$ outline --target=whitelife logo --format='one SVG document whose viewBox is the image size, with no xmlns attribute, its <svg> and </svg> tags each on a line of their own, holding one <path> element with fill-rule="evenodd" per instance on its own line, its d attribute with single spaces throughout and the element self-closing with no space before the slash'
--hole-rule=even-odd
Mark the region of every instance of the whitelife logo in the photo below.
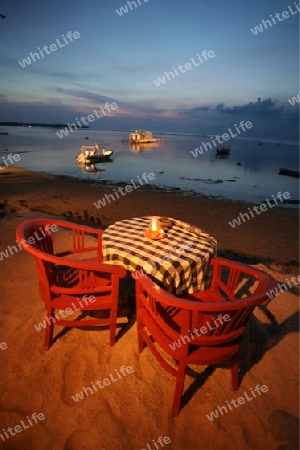
<svg viewBox="0 0 300 450">
<path fill-rule="evenodd" d="M 222 416 L 223 415 L 225 411 L 227 413 L 232 410 L 231 403 L 236 409 L 240 405 L 245 404 L 245 400 L 250 401 L 257 397 L 256 396 L 256 395 L 252 389 L 253 388 L 250 388 L 251 394 L 252 392 L 252 397 L 248 397 L 247 393 L 245 391 L 244 394 L 245 398 L 241 396 L 237 399 L 232 399 L 229 403 L 226 399 L 226 406 L 219 406 L 216 410 L 211 412 L 210 415 L 206 414 L 206 417 L 211 421 L 212 421 L 217 418 L 219 418 L 219 412 Z M 267 392 L 269 388 L 265 385 L 256 385 L 255 390 L 258 394 L 260 397 L 261 393 L 263 393 Z"/>
<path fill-rule="evenodd" d="M 185 73 L 193 68 L 193 66 L 196 67 L 200 66 L 200 62 L 202 65 L 203 63 L 202 57 L 205 61 L 209 60 L 207 58 L 213 58 L 215 57 L 215 53 L 211 50 L 207 52 L 206 50 L 202 50 L 201 57 L 197 52 L 197 56 L 199 63 L 192 58 L 190 58 L 190 59 L 193 64 L 193 65 L 189 62 L 185 63 L 184 66 L 180 64 L 177 67 L 173 66 L 174 72 L 173 71 L 167 72 L 166 70 L 162 76 L 163 77 L 159 77 L 155 80 L 153 80 L 153 83 L 158 87 L 170 80 L 175 78 L 174 71 L 177 77 L 182 73 Z M 180 73 L 177 71 L 180 70 Z M 172 76 L 172 78 L 169 77 Z"/>
<path fill-rule="evenodd" d="M 267 29 L 272 26 L 278 24 L 272 14 L 270 14 L 271 20 L 262 20 L 261 24 L 250 29 L 253 34 L 256 35 L 263 32 L 264 30 L 263 26 Z M 289 18 L 292 15 L 294 15 L 300 12 L 299 3 L 294 2 L 294 3 L 296 7 L 296 11 L 295 11 L 290 7 L 292 6 L 288 6 L 289 12 L 286 10 L 281 13 L 280 13 L 276 13 L 275 16 L 278 21 L 281 22 L 285 19 Z M 280 14 L 283 15 L 281 19 Z M 273 25 L 272 24 L 273 21 Z"/>
<path fill-rule="evenodd" d="M 14 154 L 14 155 L 10 153 L 8 156 L 2 158 L 4 161 L 4 166 L 0 166 L 0 170 L 4 170 L 6 168 L 11 164 L 12 165 L 15 163 L 13 162 L 18 162 L 22 159 L 21 158 L 19 154 Z"/>
<path fill-rule="evenodd" d="M 151 447 L 150 444 L 147 444 L 147 448 L 140 450 L 158 450 L 163 447 L 164 447 L 164 444 L 168 444 L 172 442 L 171 441 L 170 437 L 166 436 L 163 438 L 161 435 L 157 440 L 157 442 L 155 442 L 154 438 L 152 441 L 154 444 L 154 448 Z M 160 444 L 160 447 L 157 445 Z M 152 446 L 152 443 L 151 444 Z"/>
<path fill-rule="evenodd" d="M 75 396 L 71 396 L 74 401 L 77 402 L 84 399 L 84 393 L 87 397 L 89 394 L 93 394 L 98 391 L 96 386 L 95 385 L 95 384 L 101 389 L 111 384 L 111 382 L 115 382 L 122 378 L 121 373 L 125 378 L 126 374 L 134 373 L 134 369 L 130 366 L 125 367 L 124 365 L 120 367 L 119 371 L 115 369 L 116 374 L 109 373 L 109 378 L 107 377 L 102 380 L 103 381 L 98 380 L 94 382 L 91 382 L 92 388 L 90 387 L 83 387 L 83 391 L 80 392 L 75 394 Z M 118 376 L 115 379 L 114 375 Z M 121 374 L 119 373 L 120 370 Z"/>
<path fill-rule="evenodd" d="M 105 197 L 104 197 L 96 202 L 93 203 L 96 208 L 99 209 L 102 207 L 106 206 L 106 204 L 116 200 L 116 198 L 119 199 L 120 197 L 118 193 L 115 188 L 113 189 L 114 193 L 112 194 L 105 194 Z M 140 186 L 136 185 L 133 180 L 131 180 L 132 184 L 132 185 L 129 184 L 124 187 L 125 192 L 123 192 L 123 188 L 119 186 L 118 191 L 122 194 L 120 195 L 125 196 L 127 192 L 128 193 L 129 193 L 143 185 L 142 179 L 138 176 L 137 176 Z M 149 180 L 152 181 L 156 178 L 155 177 L 154 173 L 150 172 L 149 174 L 145 173 L 141 176 L 145 182 L 145 184 L 149 183 Z"/>
<path fill-rule="evenodd" d="M 292 287 L 288 279 L 286 279 L 288 286 L 284 283 L 277 283 L 277 287 L 273 290 L 269 290 L 271 291 L 266 293 L 269 299 L 270 300 L 276 296 L 283 291 L 282 287 L 283 288 L 287 291 L 289 286 L 290 289 L 292 289 Z M 297 278 L 296 278 L 292 276 L 290 280 L 291 281 L 293 282 L 295 286 L 299 284 L 300 282 L 300 276 L 299 274 Z M 298 279 L 298 284 L 297 282 Z M 279 291 L 280 288 L 280 293 Z"/>
<path fill-rule="evenodd" d="M 81 302 L 78 297 L 77 300 L 77 305 L 79 309 L 73 301 L 71 305 L 70 306 L 72 307 L 69 307 L 64 310 L 58 310 L 59 313 L 62 317 L 64 319 L 68 316 L 73 314 L 74 312 L 82 310 L 84 306 L 88 306 L 90 303 L 94 303 L 96 301 L 96 297 L 93 295 L 89 295 L 91 296 L 84 295 Z M 38 332 L 46 328 L 46 321 L 50 326 L 51 324 L 51 320 L 53 324 L 54 324 L 60 321 L 61 319 L 57 314 L 56 310 L 53 318 L 53 316 L 47 317 L 46 318 L 43 322 L 39 322 L 36 326 L 35 324 L 34 327 Z"/>
<path fill-rule="evenodd" d="M 129 12 L 128 9 L 127 5 L 128 5 L 131 11 L 132 10 L 133 10 L 132 4 L 133 6 L 134 4 L 135 8 L 138 8 L 136 1 L 127 1 L 127 3 L 128 4 L 123 6 L 116 10 L 115 10 L 119 16 L 123 16 L 123 14 L 125 14 Z M 141 6 L 142 4 L 140 0 L 137 0 L 138 4 Z M 143 3 L 147 3 L 150 0 L 142 0 L 145 2 Z"/>
<path fill-rule="evenodd" d="M 98 114 L 96 109 L 92 110 L 95 114 L 95 117 L 92 113 L 87 116 L 83 116 L 79 119 L 76 117 L 75 119 L 78 126 L 78 127 L 77 127 L 75 123 L 70 124 L 69 122 L 67 127 L 56 132 L 56 134 L 60 139 L 64 137 L 69 135 L 69 131 L 73 133 L 74 130 L 78 130 L 78 128 L 82 128 L 83 125 L 88 125 L 89 123 L 94 122 L 96 118 L 101 118 L 107 114 L 106 113 L 111 114 L 111 110 L 114 110 L 118 108 L 118 106 L 116 102 L 106 102 L 104 106 L 100 105 L 99 104 L 100 111 L 101 109 L 102 114 Z M 80 122 L 80 120 L 84 124 L 82 125 Z M 104 107 L 107 111 L 107 113 L 104 110 Z"/>
<path fill-rule="evenodd" d="M 213 138 L 212 136 L 211 139 L 215 148 L 218 146 L 218 144 L 222 144 L 226 141 L 227 141 L 241 134 L 239 127 L 241 128 L 244 133 L 247 129 L 251 129 L 253 126 L 252 122 L 248 121 L 247 122 L 241 121 L 239 125 L 234 124 L 236 130 L 238 134 L 234 134 L 231 129 L 230 127 L 228 130 L 229 134 L 227 133 L 222 134 L 222 136 L 217 135 Z M 209 141 L 207 142 L 202 142 L 202 145 L 198 146 L 200 147 L 190 151 L 195 158 L 199 155 L 203 154 L 203 147 L 206 152 L 212 149 L 213 147 Z M 219 143 L 217 144 L 216 145 L 215 139 Z"/>
<path fill-rule="evenodd" d="M 288 99 L 288 102 L 292 105 L 290 106 L 294 106 L 296 103 L 300 103 L 300 90 L 298 95 L 297 93 L 297 96 L 293 96 L 292 99 Z"/>
<path fill-rule="evenodd" d="M 258 215 L 262 213 L 260 212 L 265 212 L 268 208 L 269 207 L 270 209 L 276 206 L 278 203 L 274 195 L 272 195 L 274 202 L 274 204 L 270 203 L 269 199 L 265 199 L 268 205 L 262 204 L 258 206 L 253 206 L 252 210 L 248 207 L 249 212 L 251 216 L 251 219 L 255 217 L 253 213 L 253 211 Z M 240 213 L 238 217 L 227 223 L 230 225 L 234 229 L 237 225 L 241 225 L 241 218 L 244 223 L 246 220 L 250 220 L 248 213 Z M 289 192 L 286 192 L 282 193 L 281 191 L 277 193 L 277 197 L 281 202 L 290 198 L 290 196 Z"/>
<path fill-rule="evenodd" d="M 32 419 L 37 425 L 38 421 L 41 421 L 45 419 L 45 417 L 43 413 L 42 413 L 36 413 L 36 412 L 32 414 L 30 418 L 26 415 L 27 420 L 26 424 L 25 421 L 21 420 L 21 425 L 16 425 L 12 428 L 13 427 L 8 427 L 6 431 L 3 427 L 3 434 L 1 432 L 0 437 L 3 441 L 5 441 L 4 434 L 7 440 L 11 437 L 9 436 L 14 436 L 17 434 L 15 433 L 20 433 L 24 430 L 29 428 L 29 427 L 34 425 L 31 420 Z M 8 433 L 9 431 L 10 435 Z"/>
<path fill-rule="evenodd" d="M 50 234 L 54 232 L 58 231 L 58 229 L 57 225 L 53 224 L 52 225 L 48 224 L 45 227 L 46 234 L 43 229 L 44 228 L 39 228 L 41 235 L 39 235 L 35 230 L 34 235 L 35 236 L 30 236 L 27 240 L 27 241 L 23 239 L 21 241 L 24 246 L 27 247 L 30 245 L 35 245 L 36 241 L 40 241 L 46 237 Z M 16 241 L 18 248 L 14 245 L 12 246 L 8 246 L 6 250 L 2 252 L 0 252 L 0 262 L 1 260 L 2 262 L 3 258 L 8 258 L 9 256 L 9 251 L 12 256 L 14 254 L 13 249 L 17 254 L 19 250 L 23 250 L 23 248 L 20 242 Z"/>
<path fill-rule="evenodd" d="M 44 45 L 42 51 L 39 46 L 38 48 L 40 55 L 37 53 L 34 53 L 30 52 L 29 56 L 21 61 L 18 62 L 22 68 L 25 68 L 27 64 L 29 66 L 31 63 L 36 61 L 35 57 L 39 60 L 41 59 L 40 54 L 44 59 L 45 54 L 44 56 L 43 50 L 46 54 L 50 54 L 58 50 L 58 47 L 62 48 L 69 44 L 69 43 L 65 36 L 63 34 L 62 36 L 65 43 L 66 44 L 60 44 L 62 43 L 58 40 L 60 39 L 56 39 L 58 46 L 54 43 L 49 46 L 48 46 Z M 72 42 L 73 42 L 73 37 L 75 40 L 80 38 L 81 37 L 79 32 L 77 31 L 73 32 L 73 34 L 70 30 L 67 34 L 67 38 Z M 50 46 L 50 51 L 47 50 Z"/>
<path fill-rule="evenodd" d="M 219 327 L 219 326 L 223 324 L 223 321 L 227 323 L 231 320 L 231 317 L 227 314 L 223 315 L 219 314 L 215 321 L 214 315 L 211 319 L 209 323 L 208 321 L 204 324 L 208 326 L 203 326 L 202 325 L 200 329 L 195 328 L 191 331 L 192 330 L 188 330 L 189 336 L 187 335 L 180 335 L 180 337 L 181 338 L 169 345 L 169 346 L 173 352 L 177 349 L 175 348 L 180 348 L 182 344 L 186 344 L 191 342 L 191 339 L 194 340 L 195 336 L 200 337 L 207 333 L 208 331 L 212 331 Z M 215 327 L 211 327 L 213 321 L 216 326 Z M 200 331 L 200 334 L 197 332 Z M 218 323 L 219 320 L 219 325 Z"/>
</svg>

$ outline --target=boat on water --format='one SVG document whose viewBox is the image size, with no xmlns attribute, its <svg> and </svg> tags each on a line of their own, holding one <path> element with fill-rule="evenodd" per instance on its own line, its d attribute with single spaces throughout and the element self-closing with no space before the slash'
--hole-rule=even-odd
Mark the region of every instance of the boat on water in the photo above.
<svg viewBox="0 0 300 450">
<path fill-rule="evenodd" d="M 115 153 L 113 150 L 106 150 L 104 146 L 100 152 L 99 151 L 99 147 L 97 143 L 96 142 L 95 146 L 82 146 L 81 149 L 81 153 L 75 158 L 77 158 L 77 162 L 83 164 L 87 165 L 91 164 L 95 164 L 103 162 L 108 162 L 112 161 L 111 158 Z"/>
<path fill-rule="evenodd" d="M 142 144 L 159 143 L 163 143 L 164 139 L 156 137 L 151 131 L 147 131 L 137 130 L 133 133 L 129 133 L 131 134 L 125 140 L 133 144 Z"/>
<path fill-rule="evenodd" d="M 216 156 L 220 156 L 229 155 L 230 153 L 230 146 L 218 146 L 216 149 Z"/>
<path fill-rule="evenodd" d="M 279 175 L 283 175 L 292 177 L 297 178 L 299 178 L 299 171 L 293 170 L 282 168 L 279 171 Z"/>
</svg>

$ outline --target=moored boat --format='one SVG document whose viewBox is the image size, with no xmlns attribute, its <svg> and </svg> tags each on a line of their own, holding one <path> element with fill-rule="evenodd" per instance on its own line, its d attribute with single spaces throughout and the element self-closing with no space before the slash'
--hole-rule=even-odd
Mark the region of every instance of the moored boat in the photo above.
<svg viewBox="0 0 300 450">
<path fill-rule="evenodd" d="M 216 149 L 216 153 L 217 157 L 219 154 L 220 156 L 223 155 L 229 155 L 230 153 L 230 146 L 218 146 Z"/>
<path fill-rule="evenodd" d="M 164 140 L 163 138 L 159 138 L 153 135 L 152 131 L 147 131 L 137 130 L 133 133 L 130 133 L 130 134 L 126 140 L 133 144 L 142 144 L 157 143 L 161 142 L 161 144 Z"/>
<path fill-rule="evenodd" d="M 99 147 L 97 143 L 96 142 L 95 146 L 82 146 L 81 149 L 81 154 L 78 155 L 77 158 L 78 163 L 89 165 L 87 164 L 96 164 L 102 162 L 107 162 L 111 161 L 111 157 L 115 154 L 113 150 L 106 150 L 104 146 L 99 154 L 99 151 L 98 153 Z"/>
<path fill-rule="evenodd" d="M 292 177 L 297 178 L 299 178 L 299 171 L 292 170 L 288 169 L 281 168 L 279 171 L 279 175 L 283 175 Z"/>
</svg>

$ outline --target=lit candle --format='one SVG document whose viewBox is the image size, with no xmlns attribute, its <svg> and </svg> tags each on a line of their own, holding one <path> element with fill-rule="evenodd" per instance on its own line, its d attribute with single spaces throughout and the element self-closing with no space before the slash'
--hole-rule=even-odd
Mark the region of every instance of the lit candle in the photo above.
<svg viewBox="0 0 300 450">
<path fill-rule="evenodd" d="M 160 237 L 162 232 L 161 228 L 160 217 L 158 216 L 151 216 L 150 219 L 149 227 L 145 232 L 146 237 L 153 238 L 151 239 L 156 239 Z"/>
<path fill-rule="evenodd" d="M 150 230 L 153 232 L 157 232 L 158 230 L 158 218 L 155 216 L 151 218 L 150 225 Z"/>
</svg>

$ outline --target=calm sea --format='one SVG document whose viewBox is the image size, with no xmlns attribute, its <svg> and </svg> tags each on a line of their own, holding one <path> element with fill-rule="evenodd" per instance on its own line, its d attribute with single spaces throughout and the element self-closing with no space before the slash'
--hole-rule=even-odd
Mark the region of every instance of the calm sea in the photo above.
<svg viewBox="0 0 300 450">
<path fill-rule="evenodd" d="M 4 127 L 9 134 L 0 136 L 0 163 L 11 152 L 20 154 L 21 160 L 14 165 L 38 171 L 87 179 L 94 183 L 126 182 L 136 181 L 145 173 L 154 173 L 155 177 L 151 184 L 167 190 L 179 190 L 190 195 L 198 194 L 255 203 L 259 203 L 274 196 L 280 191 L 289 192 L 292 200 L 299 200 L 299 179 L 286 176 L 279 175 L 279 168 L 299 170 L 299 147 L 297 142 L 261 140 L 262 144 L 258 145 L 258 140 L 235 137 L 226 143 L 232 148 L 228 157 L 216 157 L 214 148 L 195 158 L 190 152 L 211 138 L 198 135 L 166 133 L 157 135 L 164 138 L 163 145 L 152 147 L 133 147 L 121 141 L 129 133 L 121 131 L 77 130 L 60 139 L 56 134 L 57 129 L 20 127 Z M 81 145 L 92 145 L 96 142 L 115 152 L 114 162 L 96 165 L 97 173 L 84 173 L 86 169 L 77 165 L 76 157 L 80 152 Z M 291 208 L 299 205 L 286 205 Z"/>
</svg>

